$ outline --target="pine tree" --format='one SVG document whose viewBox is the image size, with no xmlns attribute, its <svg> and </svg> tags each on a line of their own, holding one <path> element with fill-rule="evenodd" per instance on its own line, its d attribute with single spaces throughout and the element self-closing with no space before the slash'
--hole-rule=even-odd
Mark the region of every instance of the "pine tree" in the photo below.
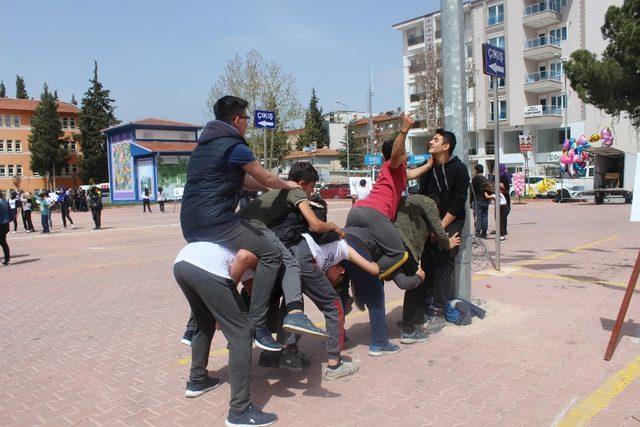
<svg viewBox="0 0 640 427">
<path fill-rule="evenodd" d="M 55 91 L 54 89 L 54 100 L 57 101 L 59 100 L 58 94 L 56 89 Z"/>
<path fill-rule="evenodd" d="M 28 99 L 28 96 L 24 80 L 21 76 L 17 75 L 16 78 L 16 98 L 21 99 Z"/>
<path fill-rule="evenodd" d="M 322 118 L 322 108 L 318 108 L 318 99 L 315 92 L 315 89 L 312 89 L 312 93 L 308 109 L 307 109 L 305 117 L 305 131 L 301 134 L 297 144 L 297 149 L 302 149 L 303 147 L 315 144 L 319 148 L 325 147 L 329 145 L 329 137 Z"/>
<path fill-rule="evenodd" d="M 361 169 L 364 165 L 364 156 L 366 151 L 365 144 L 365 138 L 356 137 L 355 132 L 355 127 L 349 123 L 348 130 L 350 136 L 349 141 L 349 166 L 350 170 Z M 342 147 L 338 150 L 340 154 L 340 160 L 342 167 L 347 168 L 347 154 L 346 134 L 341 143 Z"/>
<path fill-rule="evenodd" d="M 98 79 L 98 69 L 97 62 L 94 62 L 94 68 L 93 77 L 90 81 L 91 85 L 83 97 L 79 120 L 80 133 L 76 138 L 80 144 L 81 150 L 80 163 L 82 182 L 87 182 L 92 178 L 97 182 L 103 182 L 108 181 L 106 145 L 100 130 L 119 124 L 114 114 L 113 99 L 109 98 L 110 91 L 103 88 Z"/>
<path fill-rule="evenodd" d="M 68 164 L 69 156 L 65 146 L 66 141 L 62 139 L 63 135 L 60 122 L 55 99 L 53 94 L 49 92 L 47 84 L 45 82 L 40 104 L 36 108 L 32 117 L 31 124 L 31 133 L 29 136 L 29 149 L 31 153 L 31 158 L 30 165 L 32 170 L 43 176 L 48 176 L 48 188 L 53 188 L 53 177 Z"/>
<path fill-rule="evenodd" d="M 0 98 L 6 98 L 6 89 L 3 81 L 0 81 Z"/>
<path fill-rule="evenodd" d="M 78 103 L 75 97 L 75 94 L 72 94 L 71 103 L 72 104 L 76 106 L 78 105 Z"/>
</svg>

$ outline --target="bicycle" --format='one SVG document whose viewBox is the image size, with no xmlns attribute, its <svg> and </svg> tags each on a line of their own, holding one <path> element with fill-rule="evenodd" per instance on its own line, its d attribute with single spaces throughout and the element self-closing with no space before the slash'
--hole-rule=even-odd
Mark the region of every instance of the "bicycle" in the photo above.
<svg viewBox="0 0 640 427">
<path fill-rule="evenodd" d="M 484 242 L 481 238 L 474 235 L 472 239 L 472 256 L 471 265 L 472 271 L 480 271 L 484 269 L 489 266 L 489 252 Z"/>
</svg>

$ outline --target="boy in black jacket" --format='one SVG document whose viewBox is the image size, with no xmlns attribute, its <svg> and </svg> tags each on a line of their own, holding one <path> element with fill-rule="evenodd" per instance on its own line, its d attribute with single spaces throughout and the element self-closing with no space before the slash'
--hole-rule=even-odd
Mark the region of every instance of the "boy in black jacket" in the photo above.
<svg viewBox="0 0 640 427">
<path fill-rule="evenodd" d="M 457 143 L 454 133 L 438 128 L 429 144 L 429 152 L 432 156 L 426 164 L 431 163 L 430 170 L 420 178 L 420 193 L 433 199 L 438 207 L 442 225 L 450 236 L 461 232 L 464 224 L 467 207 L 467 198 L 470 180 L 467 168 L 457 156 L 451 156 Z M 438 331 L 445 325 L 444 312 L 449 297 L 451 277 L 454 271 L 455 258 L 459 249 L 443 250 L 434 245 L 430 245 L 425 248 L 421 263 L 426 275 L 425 282 L 427 291 L 433 302 L 427 317 L 427 332 L 433 333 Z"/>
</svg>

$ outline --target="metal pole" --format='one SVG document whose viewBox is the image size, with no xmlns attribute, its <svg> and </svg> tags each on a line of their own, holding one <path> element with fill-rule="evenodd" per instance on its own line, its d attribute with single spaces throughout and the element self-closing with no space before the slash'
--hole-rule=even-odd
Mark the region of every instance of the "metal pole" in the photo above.
<svg viewBox="0 0 640 427">
<path fill-rule="evenodd" d="M 567 140 L 568 138 L 568 99 L 567 82 L 565 66 L 565 62 L 561 59 L 562 69 L 564 76 L 564 100 L 563 98 L 564 104 L 564 120 L 565 124 L 564 135 L 564 139 Z M 561 168 L 561 190 L 560 201 L 563 202 L 563 194 L 564 193 L 563 176 L 564 174 Z"/>
<path fill-rule="evenodd" d="M 349 123 L 350 121 L 347 112 L 347 121 L 345 126 L 346 128 L 346 139 L 347 159 L 347 176 L 349 179 L 350 175 L 350 157 L 349 136 Z"/>
<path fill-rule="evenodd" d="M 443 48 L 443 90 L 445 110 L 445 127 L 456 135 L 458 142 L 453 154 L 458 156 L 468 168 L 469 164 L 469 145 L 466 104 L 466 74 L 464 64 L 464 29 L 463 2 L 459 0 L 441 0 L 441 9 Z M 470 223 L 471 215 L 467 208 L 466 217 L 462 231 L 460 250 L 455 261 L 455 295 L 460 298 L 471 300 L 471 270 L 472 240 Z"/>
<path fill-rule="evenodd" d="M 500 272 L 500 245 L 501 241 L 500 230 L 500 183 L 499 178 L 500 174 L 499 167 L 500 150 L 499 137 L 499 112 L 498 89 L 498 77 L 492 76 L 494 87 L 494 120 L 495 126 L 494 135 L 495 159 L 494 168 L 495 214 L 495 265 L 496 270 Z"/>
<path fill-rule="evenodd" d="M 265 128 L 263 128 L 263 145 L 264 163 L 264 167 L 266 170 L 267 166 L 267 129 Z"/>
</svg>

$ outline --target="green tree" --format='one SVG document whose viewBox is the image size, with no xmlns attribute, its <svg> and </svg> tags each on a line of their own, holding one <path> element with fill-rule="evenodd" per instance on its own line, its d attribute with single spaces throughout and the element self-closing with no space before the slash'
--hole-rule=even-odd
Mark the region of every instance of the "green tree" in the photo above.
<svg viewBox="0 0 640 427">
<path fill-rule="evenodd" d="M 349 139 L 349 166 L 350 170 L 362 169 L 364 165 L 364 156 L 366 152 L 365 139 L 356 137 L 355 128 L 352 123 L 348 125 Z M 347 151 L 346 134 L 345 137 L 342 141 L 341 146 L 338 150 L 340 154 L 340 160 L 342 167 L 347 168 Z"/>
<path fill-rule="evenodd" d="M 310 98 L 309 107 L 306 112 L 305 119 L 305 131 L 301 134 L 297 144 L 298 149 L 314 144 L 319 148 L 325 147 L 329 145 L 329 136 L 322 117 L 322 108 L 318 108 L 318 99 L 315 92 L 315 89 L 312 89 L 311 100 Z"/>
<path fill-rule="evenodd" d="M 75 136 L 81 147 L 80 164 L 80 171 L 83 182 L 87 182 L 92 178 L 97 182 L 105 182 L 108 178 L 106 145 L 101 130 L 115 125 L 119 123 L 114 114 L 115 107 L 111 104 L 115 101 L 110 98 L 110 91 L 105 89 L 98 79 L 98 69 L 97 62 L 94 62 L 94 68 L 93 77 L 90 81 L 91 85 L 83 97 L 79 120 L 80 134 Z"/>
<path fill-rule="evenodd" d="M 567 77 L 571 80 L 571 85 L 583 101 L 604 110 L 609 114 L 618 115 L 623 112 L 627 112 L 635 128 L 640 127 L 640 80 L 638 76 L 640 68 L 640 0 L 625 0 L 621 7 L 610 6 L 605 15 L 605 24 L 600 28 L 603 35 L 609 42 L 600 59 L 593 53 L 587 50 L 578 50 L 572 53 L 570 59 L 566 64 Z"/>
<path fill-rule="evenodd" d="M 3 81 L 0 81 L 0 98 L 6 98 L 6 89 Z"/>
<path fill-rule="evenodd" d="M 68 141 L 64 140 L 56 104 L 53 94 L 48 90 L 48 86 L 45 82 L 40 104 L 36 108 L 31 120 L 31 133 L 29 136 L 29 149 L 31 153 L 31 158 L 30 165 L 32 170 L 43 176 L 47 176 L 49 189 L 54 187 L 53 177 L 68 164 L 69 154 L 65 146 Z"/>
<path fill-rule="evenodd" d="M 18 75 L 16 77 L 16 98 L 21 99 L 28 99 L 28 95 L 26 89 L 25 83 L 23 77 L 22 77 Z"/>
</svg>

